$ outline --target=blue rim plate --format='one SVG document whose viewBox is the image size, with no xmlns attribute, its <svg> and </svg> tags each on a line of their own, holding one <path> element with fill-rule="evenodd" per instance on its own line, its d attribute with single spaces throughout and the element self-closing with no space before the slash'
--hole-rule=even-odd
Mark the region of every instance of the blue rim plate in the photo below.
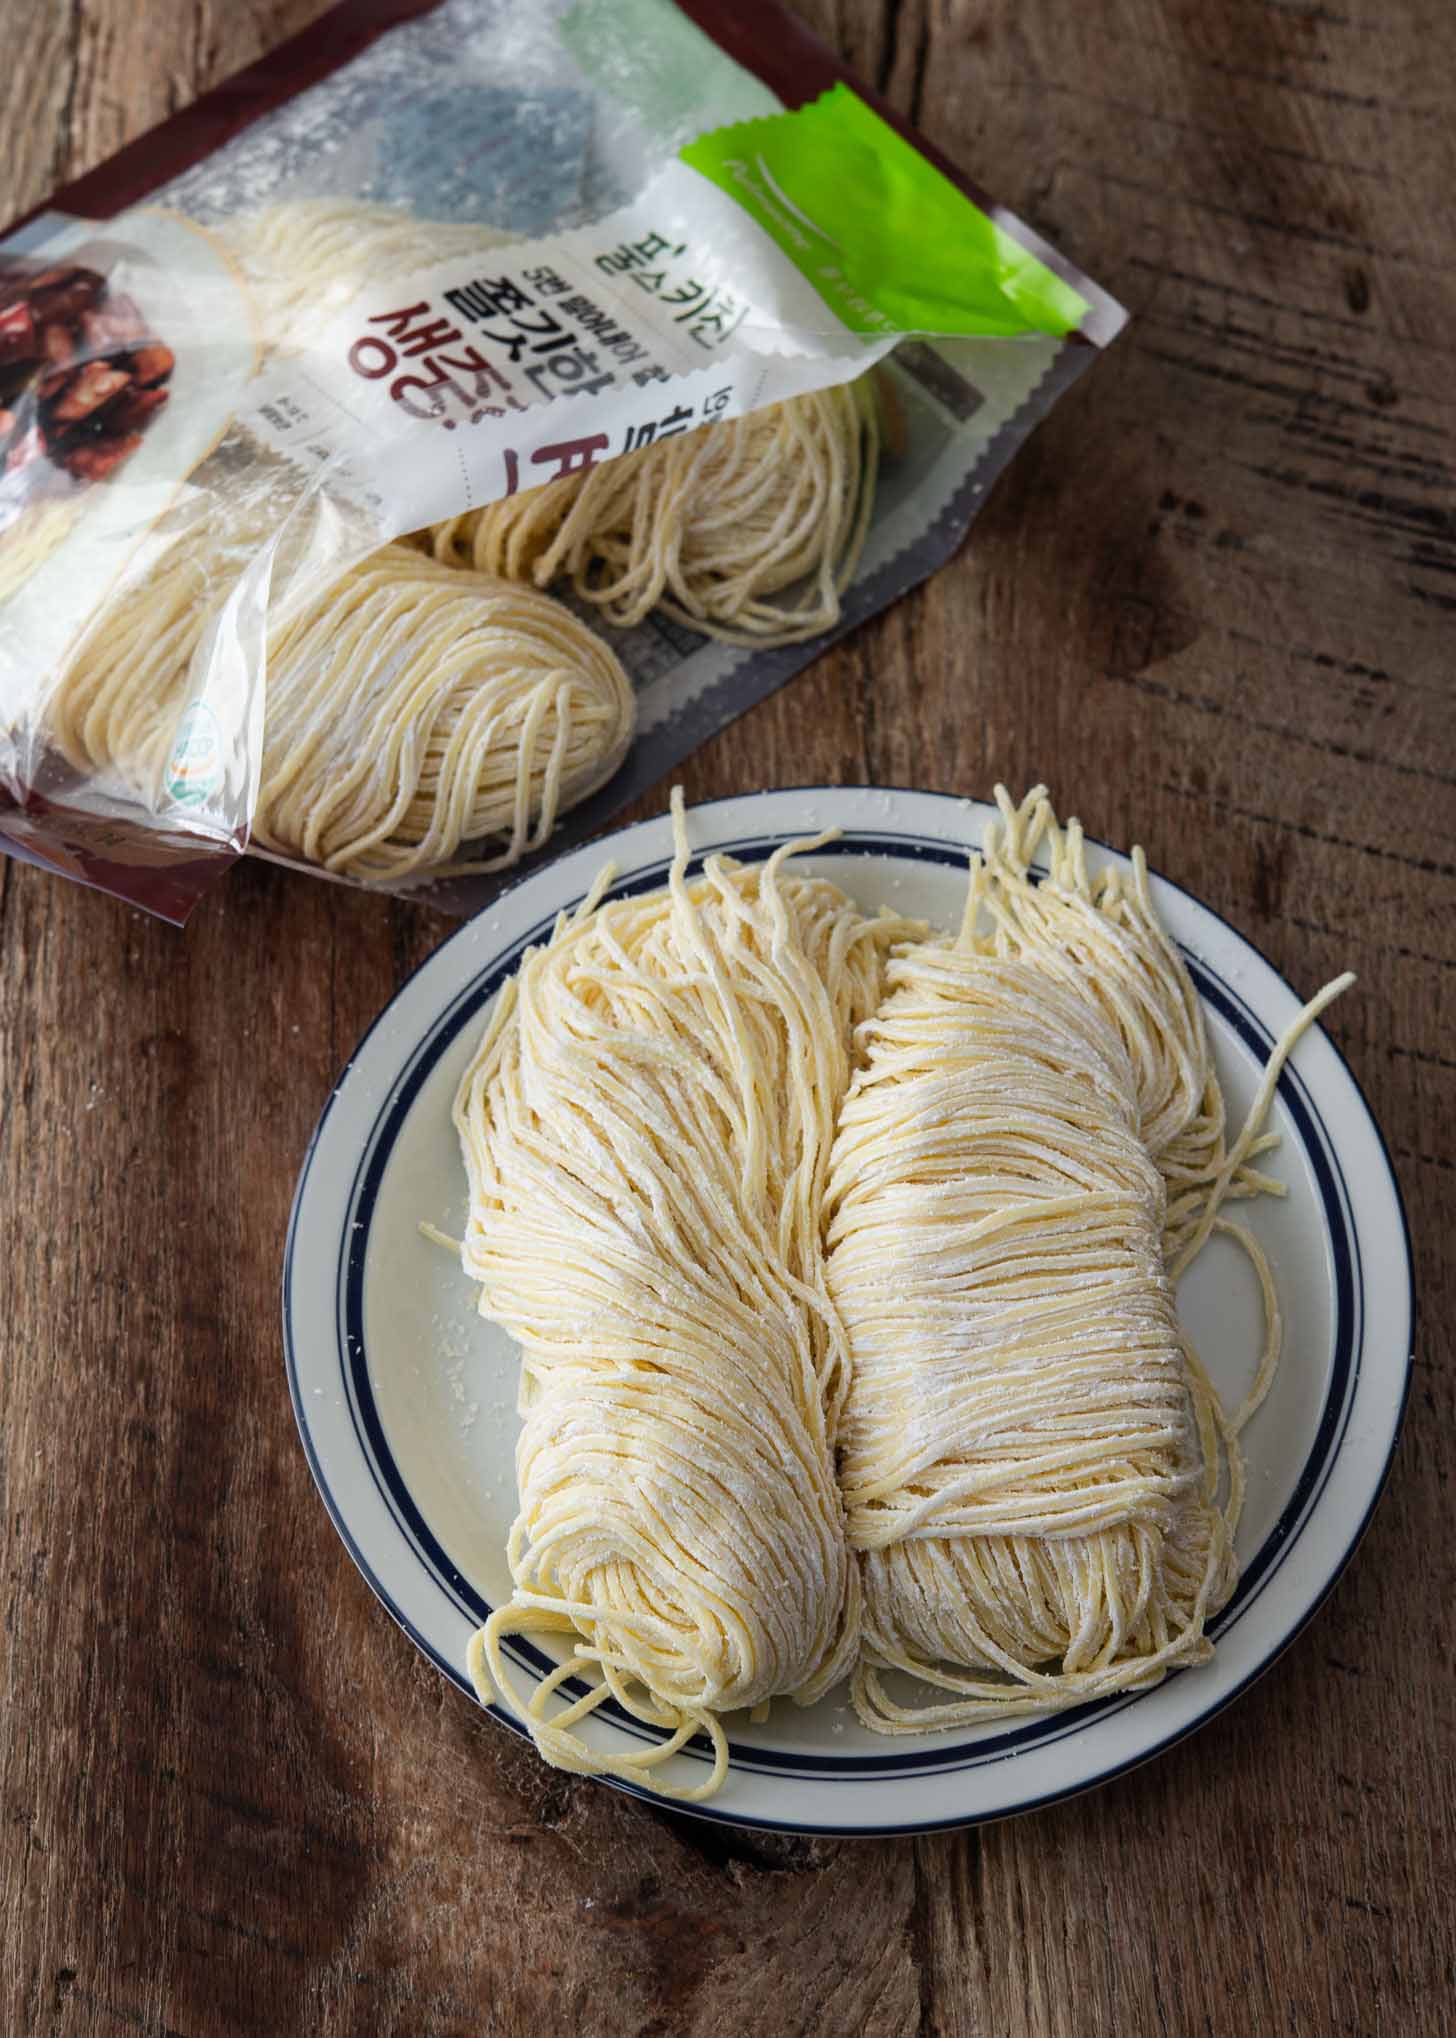
<svg viewBox="0 0 1456 2038">
<path fill-rule="evenodd" d="M 615 893 L 660 885 L 672 854 L 666 818 L 636 824 L 533 873 L 444 943 L 402 988 L 359 1045 L 320 1117 L 298 1182 L 283 1271 L 283 1317 L 290 1390 L 308 1462 L 344 1544 L 383 1604 L 421 1649 L 463 1690 L 468 1636 L 510 1587 L 503 1546 L 514 1510 L 515 1356 L 509 1341 L 474 1315 L 473 1294 L 452 1257 L 423 1238 L 421 1219 L 459 1237 L 466 1197 L 449 1105 L 493 997 L 526 948 L 580 899 L 607 856 L 619 866 Z M 731 1721 L 732 1766 L 723 1790 L 696 1815 L 744 1826 L 825 1834 L 923 1831 L 1009 1815 L 1102 1783 L 1180 1740 L 1233 1700 L 1287 1646 L 1320 1605 L 1357 1546 L 1387 1475 L 1409 1384 L 1414 1302 L 1405 1218 L 1385 1146 L 1357 1085 L 1327 1034 L 1307 1034 L 1281 1078 L 1272 1123 L 1282 1142 L 1268 1166 L 1288 1182 L 1288 1197 L 1242 1208 L 1272 1257 L 1286 1321 L 1285 1354 L 1273 1392 L 1246 1432 L 1250 1493 L 1240 1530 L 1241 1586 L 1214 1626 L 1215 1660 L 1146 1691 L 1042 1719 L 888 1739 L 860 1728 L 841 1690 L 806 1712 L 781 1701 L 766 1724 Z M 837 826 L 841 838 L 805 861 L 870 907 L 884 903 L 944 925 L 957 919 L 966 857 L 990 813 L 979 803 L 915 791 L 814 787 L 728 798 L 691 811 L 693 851 L 759 858 L 785 839 Z M 1272 1044 L 1303 1002 L 1239 934 L 1180 888 L 1158 878 L 1155 896 L 1204 998 L 1232 1116 L 1239 1120 Z M 1184 1281 L 1179 1306 L 1207 1367 L 1234 1400 L 1248 1376 L 1258 1336 L 1257 1288 L 1236 1247 L 1217 1239 Z M 652 1731 L 606 1707 L 590 1728 L 603 1747 L 639 1748 Z M 521 1680 L 539 1676 L 550 1659 L 525 1641 L 511 1647 Z M 694 1745 L 676 1758 L 682 1780 L 699 1775 L 707 1754 Z"/>
</svg>

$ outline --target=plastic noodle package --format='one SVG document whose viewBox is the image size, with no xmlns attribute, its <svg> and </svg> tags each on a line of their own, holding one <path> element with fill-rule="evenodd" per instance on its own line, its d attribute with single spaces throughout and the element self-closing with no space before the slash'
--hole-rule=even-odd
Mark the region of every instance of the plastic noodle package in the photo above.
<svg viewBox="0 0 1456 2038">
<path fill-rule="evenodd" d="M 481 906 L 523 860 L 580 839 L 831 641 L 933 571 L 959 542 L 996 472 L 1124 320 L 1114 301 L 909 133 L 786 13 L 699 0 L 351 0 L 69 189 L 0 242 L 0 846 L 178 919 L 245 848 L 342 881 L 420 890 L 452 911 Z"/>
</svg>

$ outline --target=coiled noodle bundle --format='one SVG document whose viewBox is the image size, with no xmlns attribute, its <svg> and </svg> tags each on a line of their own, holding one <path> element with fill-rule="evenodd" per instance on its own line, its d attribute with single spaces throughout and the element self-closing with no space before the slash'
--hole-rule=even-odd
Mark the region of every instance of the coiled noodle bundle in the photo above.
<svg viewBox="0 0 1456 2038">
<path fill-rule="evenodd" d="M 441 567 L 407 546 L 391 544 L 312 592 L 308 573 L 284 573 L 286 593 L 270 610 L 263 751 L 254 835 L 274 848 L 365 879 L 400 881 L 440 870 L 503 868 L 547 839 L 559 813 L 606 780 L 624 757 L 635 719 L 631 687 L 613 652 L 563 606 L 534 590 Z M 156 800 L 194 683 L 194 659 L 249 561 L 267 542 L 272 499 L 255 489 L 226 533 L 218 533 L 201 497 L 174 515 L 71 653 L 46 710 L 50 739 L 76 770 L 114 775 L 144 798 Z M 494 837 L 489 853 L 469 866 L 455 861 L 462 844 Z"/>
<path fill-rule="evenodd" d="M 1068 1705 L 1156 1677 L 1210 1652 L 1201 1628 L 1234 1583 L 1230 1525 L 1216 1498 L 1220 1467 L 1217 1403 L 1185 1358 L 1162 1254 L 1164 1187 L 1139 1135 L 1137 1084 L 1129 1056 L 1108 1018 L 1077 989 L 1026 964 L 925 943 L 892 964 L 888 1000 L 868 1029 L 869 1061 L 841 1112 L 827 1202 L 830 1290 L 844 1318 L 854 1365 L 840 1464 L 851 1544 L 863 1552 L 864 1658 L 856 1675 L 855 1704 L 865 1722 L 888 1732 Z M 882 1668 L 909 1670 L 952 1695 L 936 1707 L 902 1708 L 884 1690 Z"/>
<path fill-rule="evenodd" d="M 407 546 L 392 545 L 371 556 L 272 633 L 263 779 L 254 830 L 259 839 L 335 869 L 373 880 L 399 880 L 443 869 L 483 871 L 507 867 L 548 840 L 560 812 L 584 799 L 618 769 L 631 738 L 635 711 L 630 685 L 614 653 L 563 606 L 531 589 L 438 567 Z M 499 837 L 501 848 L 468 864 L 457 860 L 461 844 Z"/>
<path fill-rule="evenodd" d="M 547 586 L 564 579 L 613 624 L 630 628 L 658 608 L 698 632 L 734 643 L 788 643 L 821 634 L 839 621 L 841 596 L 858 563 L 873 507 L 880 434 L 873 386 L 868 380 L 791 399 L 748 416 L 662 439 L 587 471 L 447 520 L 420 536 L 438 559 Z"/>
<path fill-rule="evenodd" d="M 492 1682 L 525 1721 L 547 1759 L 569 1769 L 644 1777 L 700 1729 L 712 1737 L 718 1760 L 705 1785 L 667 1792 L 697 1798 L 716 1788 L 727 1753 L 718 1714 L 787 1693 L 807 1705 L 847 1673 L 858 1645 L 858 1579 L 845 1544 L 833 1451 L 847 1379 L 842 1334 L 824 1288 L 819 1212 L 836 1107 L 848 1081 L 850 1032 L 877 1004 L 885 953 L 905 923 L 866 920 L 834 886 L 784 871 L 784 851 L 752 869 L 715 856 L 690 884 L 682 841 L 666 892 L 585 907 L 526 961 L 505 991 L 460 1091 L 455 1112 L 471 1189 L 464 1267 L 481 1285 L 480 1307 L 522 1345 L 519 1512 L 508 1546 L 516 1593 L 475 1640 L 471 1662 L 484 1695 Z M 584 1715 L 611 1696 L 636 1716 L 672 1731 L 645 1755 L 611 1758 L 575 1731 Z M 523 1701 L 501 1647 L 511 1632 L 571 1632 L 576 1652 Z M 587 1666 L 601 1679 L 551 1718 L 547 1708 L 564 1677 Z"/>
<path fill-rule="evenodd" d="M 868 1057 L 841 1110 L 826 1204 L 829 1288 L 844 1318 L 853 1366 L 840 1466 L 851 1543 L 862 1552 L 865 1633 L 853 1694 L 863 1723 L 890 1734 L 1064 1706 L 1151 1682 L 1212 1652 L 1204 1628 L 1237 1582 L 1233 1541 L 1246 1481 L 1238 1434 L 1269 1388 L 1282 1335 L 1271 1271 L 1254 1237 L 1219 1214 L 1226 1200 L 1284 1190 L 1250 1163 L 1273 1140 L 1260 1132 L 1280 1069 L 1297 1038 L 1350 978 L 1327 985 L 1278 1042 L 1249 1116 L 1231 1148 L 1200 1000 L 1154 909 L 1144 857 L 1092 874 L 1079 824 L 1061 828 L 1041 787 L 1018 807 L 998 788 L 999 816 L 976 859 L 958 938 L 915 945 L 895 958 L 886 1002 L 864 1034 Z M 1178 1323 L 1172 1284 L 1217 1228 L 1251 1255 L 1266 1305 L 1266 1343 L 1244 1403 L 1227 1415 Z M 885 1670 L 906 1671 L 947 1694 L 935 1704 L 903 1705 L 886 1688 Z M 1050 869 L 1038 884 L 1029 866 L 1040 849 Z"/>
</svg>

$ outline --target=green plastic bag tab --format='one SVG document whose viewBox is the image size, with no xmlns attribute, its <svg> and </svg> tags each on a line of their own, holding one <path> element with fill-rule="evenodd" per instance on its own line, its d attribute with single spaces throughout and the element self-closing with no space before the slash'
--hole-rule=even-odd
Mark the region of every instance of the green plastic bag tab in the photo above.
<svg viewBox="0 0 1456 2038">
<path fill-rule="evenodd" d="M 845 325 L 861 333 L 1015 336 L 1036 332 L 1061 337 L 1077 329 L 1089 309 L 1086 299 L 1002 229 L 842 82 L 797 111 L 717 128 L 681 148 L 680 159 L 723 190 L 768 233 Z"/>
</svg>

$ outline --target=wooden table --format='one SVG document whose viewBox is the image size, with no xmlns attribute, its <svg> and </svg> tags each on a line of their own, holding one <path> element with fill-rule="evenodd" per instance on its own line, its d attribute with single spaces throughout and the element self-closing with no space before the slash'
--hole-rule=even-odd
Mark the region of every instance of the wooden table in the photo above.
<svg viewBox="0 0 1456 2038">
<path fill-rule="evenodd" d="M 296 1439 L 279 1354 L 277 1279 L 290 1193 L 311 1126 L 356 1036 L 447 927 L 419 908 L 247 865 L 208 898 L 184 935 L 33 869 L 0 864 L 0 1452 L 3 1456 L 0 1826 L 0 2023 L 6 2032 L 783 2034 L 1414 2033 L 1450 2028 L 1456 1936 L 1452 1270 L 1456 1209 L 1456 718 L 1454 714 L 1456 11 L 1433 0 L 1106 0 L 805 0 L 805 13 L 937 141 L 1127 301 L 1133 327 L 1014 464 L 956 563 L 704 750 L 683 774 L 690 798 L 814 776 L 982 791 L 1043 776 L 1100 836 L 1129 840 L 1245 930 L 1301 988 L 1353 965 L 1363 981 L 1332 1022 L 1390 1140 L 1412 1217 L 1423 1318 L 1411 1410 L 1390 1488 L 1360 1555 L 1311 1631 L 1252 1693 L 1189 1744 L 1088 1798 L 982 1831 L 880 1843 L 734 1837 L 553 1774 L 445 1683 L 375 1604 L 325 1518 Z M 216 8 L 201 0 L 0 0 L 0 217 L 24 207 L 307 19 L 313 0 Z"/>
</svg>

